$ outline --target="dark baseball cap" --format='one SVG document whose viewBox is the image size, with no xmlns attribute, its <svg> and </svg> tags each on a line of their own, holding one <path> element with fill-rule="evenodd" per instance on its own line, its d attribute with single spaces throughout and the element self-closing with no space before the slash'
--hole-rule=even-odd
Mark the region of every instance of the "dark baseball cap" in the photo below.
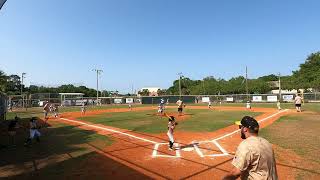
<svg viewBox="0 0 320 180">
<path fill-rule="evenodd" d="M 252 117 L 248 116 L 244 116 L 241 121 L 236 121 L 235 124 L 241 126 L 243 126 L 252 130 L 256 130 L 255 131 L 259 130 L 259 125 L 257 121 Z"/>
</svg>

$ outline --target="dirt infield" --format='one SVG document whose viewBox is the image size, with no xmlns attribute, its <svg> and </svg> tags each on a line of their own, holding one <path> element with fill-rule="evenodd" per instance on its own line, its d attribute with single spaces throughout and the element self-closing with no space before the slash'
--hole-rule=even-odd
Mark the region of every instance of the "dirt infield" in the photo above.
<svg viewBox="0 0 320 180">
<path fill-rule="evenodd" d="M 165 133 L 153 135 L 126 130 L 102 125 L 92 124 L 77 120 L 81 113 L 64 113 L 59 121 L 80 127 L 87 130 L 93 130 L 100 134 L 105 135 L 112 136 L 116 142 L 104 149 L 93 146 L 90 147 L 101 155 L 112 159 L 143 174 L 147 177 L 159 179 L 188 179 L 186 178 L 199 179 L 208 178 L 219 179 L 224 175 L 232 168 L 230 164 L 237 146 L 241 141 L 238 131 L 238 127 L 234 125 L 219 130 L 214 132 L 201 133 L 181 132 L 177 131 L 175 134 L 177 149 L 176 151 L 169 151 L 167 144 L 167 137 Z M 259 112 L 263 112 L 263 114 L 256 117 L 262 128 L 272 123 L 280 117 L 291 112 L 290 110 L 280 111 L 274 109 L 266 108 L 254 108 L 248 111 Z M 294 176 L 287 167 L 277 165 L 280 179 L 293 179 Z M 90 116 L 107 112 L 126 112 L 131 110 L 123 109 L 111 109 L 87 112 L 85 116 Z M 219 107 L 214 109 L 220 111 L 247 111 L 247 109 L 239 107 Z M 140 111 L 157 109 L 152 107 L 137 107 L 131 111 Z M 119 174 L 125 175 L 127 172 L 113 170 L 114 178 L 120 178 Z M 195 106 L 189 106 L 188 109 L 207 109 L 207 107 Z M 105 162 L 100 161 L 101 165 Z"/>
</svg>

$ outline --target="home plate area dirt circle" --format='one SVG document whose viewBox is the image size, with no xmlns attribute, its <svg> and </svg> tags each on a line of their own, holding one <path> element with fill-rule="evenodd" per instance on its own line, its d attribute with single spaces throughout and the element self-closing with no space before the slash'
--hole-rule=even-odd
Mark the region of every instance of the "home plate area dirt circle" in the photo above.
<svg viewBox="0 0 320 180">
<path fill-rule="evenodd" d="M 103 135 L 111 136 L 116 140 L 113 144 L 103 149 L 89 145 L 93 149 L 97 152 L 105 156 L 121 163 L 153 179 L 209 179 L 219 179 L 232 169 L 231 162 L 237 147 L 241 141 L 239 134 L 239 130 L 238 126 L 234 125 L 212 132 L 203 133 L 175 132 L 176 141 L 174 145 L 176 150 L 170 151 L 168 148 L 168 139 L 165 133 L 154 135 L 126 130 L 97 124 L 93 124 L 83 121 L 75 120 L 79 115 L 70 113 L 59 120 L 86 130 L 91 130 Z M 274 109 L 266 108 L 255 108 L 249 111 L 262 112 L 264 113 L 256 117 L 260 124 L 261 128 L 271 124 L 280 117 L 291 112 L 287 110 L 278 111 Z M 227 111 L 240 110 L 246 111 L 246 108 L 219 107 L 219 110 Z M 280 169 L 281 173 L 278 177 L 282 178 L 286 177 L 289 172 Z M 149 110 L 155 108 L 147 107 L 134 109 L 137 110 Z M 207 107 L 188 107 L 191 109 L 206 109 Z M 108 110 L 114 112 L 120 112 L 125 110 L 114 110 Z M 100 112 L 95 112 L 91 114 L 97 114 Z M 127 172 L 117 172 L 122 174 Z M 131 176 L 128 173 L 128 178 Z"/>
</svg>

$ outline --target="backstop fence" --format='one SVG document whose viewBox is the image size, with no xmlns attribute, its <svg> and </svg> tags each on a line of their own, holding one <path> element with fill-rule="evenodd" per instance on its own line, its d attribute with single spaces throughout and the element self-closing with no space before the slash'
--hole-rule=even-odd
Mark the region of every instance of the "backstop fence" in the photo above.
<svg viewBox="0 0 320 180">
<path fill-rule="evenodd" d="M 8 98 L 5 94 L 1 93 L 0 94 L 0 120 L 5 120 L 6 118 L 6 114 L 8 109 L 7 105 L 8 107 Z"/>
</svg>

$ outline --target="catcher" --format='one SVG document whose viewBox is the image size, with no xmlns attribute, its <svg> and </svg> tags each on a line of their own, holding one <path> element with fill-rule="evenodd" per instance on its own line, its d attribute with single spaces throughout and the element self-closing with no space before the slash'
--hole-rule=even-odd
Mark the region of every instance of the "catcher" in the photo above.
<svg viewBox="0 0 320 180">
<path fill-rule="evenodd" d="M 175 123 L 175 119 L 174 116 L 168 116 L 165 112 L 165 114 L 169 119 L 168 126 L 168 130 L 167 135 L 169 139 L 169 150 L 171 151 L 173 150 L 174 140 L 173 134 L 175 126 L 179 124 L 176 121 Z"/>
</svg>

